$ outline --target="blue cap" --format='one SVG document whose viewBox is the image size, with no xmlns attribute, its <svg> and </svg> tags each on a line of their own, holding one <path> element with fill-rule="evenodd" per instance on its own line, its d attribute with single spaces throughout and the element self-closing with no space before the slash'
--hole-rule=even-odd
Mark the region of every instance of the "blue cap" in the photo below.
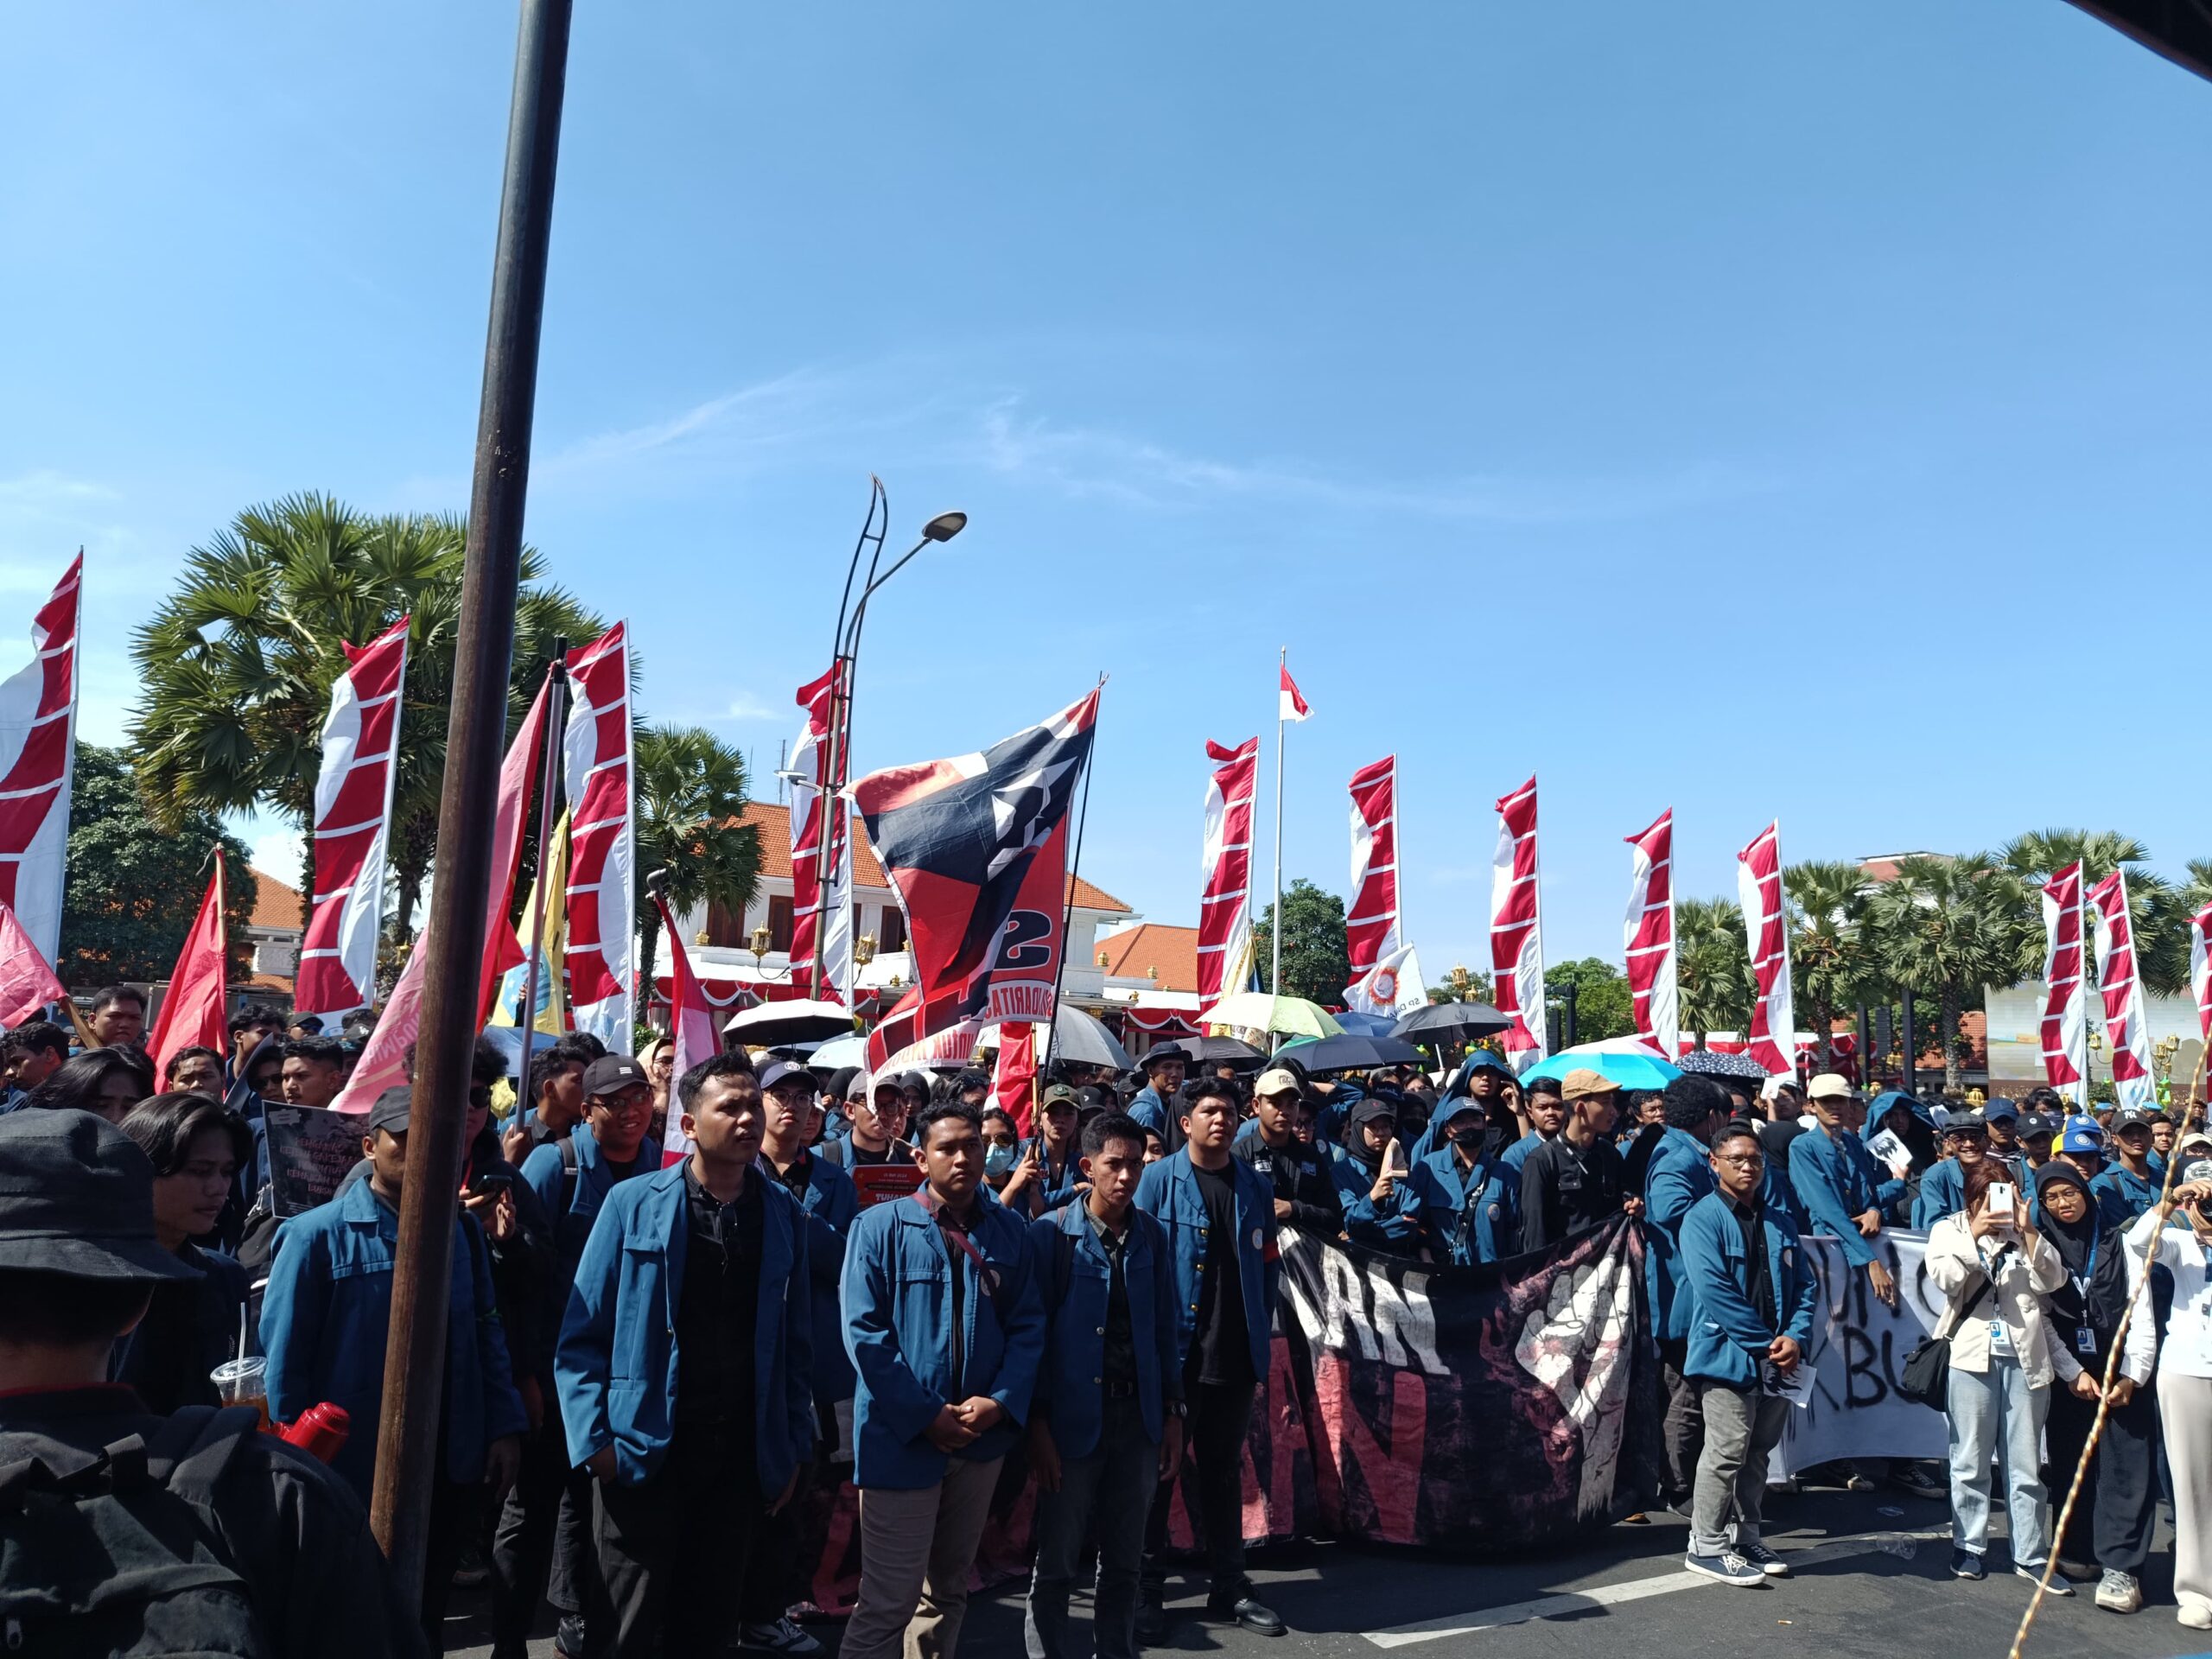
<svg viewBox="0 0 2212 1659">
<path fill-rule="evenodd" d="M 2063 1153 L 2089 1153 L 2101 1155 L 2105 1149 L 2105 1132 L 2094 1118 L 2087 1116 L 2069 1116 L 2065 1122 L 2059 1148 Z"/>
<path fill-rule="evenodd" d="M 2016 1121 L 2020 1115 L 2018 1108 L 2013 1101 L 2001 1097 L 1989 1099 L 1983 1109 L 1982 1116 L 1985 1121 Z"/>
</svg>

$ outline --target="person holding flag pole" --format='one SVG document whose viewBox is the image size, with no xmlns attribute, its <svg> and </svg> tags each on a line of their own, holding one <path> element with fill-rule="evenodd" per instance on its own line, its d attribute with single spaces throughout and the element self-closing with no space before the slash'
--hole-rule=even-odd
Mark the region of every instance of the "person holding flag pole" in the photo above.
<svg viewBox="0 0 2212 1659">
<path fill-rule="evenodd" d="M 1277 787 L 1275 795 L 1274 856 L 1274 899 L 1271 931 L 1271 955 L 1270 995 L 1280 995 L 1282 932 L 1282 812 L 1284 785 L 1284 730 L 1286 722 L 1302 721 L 1310 717 L 1310 709 L 1287 669 L 1287 646 L 1280 649 L 1280 677 L 1277 747 Z"/>
</svg>

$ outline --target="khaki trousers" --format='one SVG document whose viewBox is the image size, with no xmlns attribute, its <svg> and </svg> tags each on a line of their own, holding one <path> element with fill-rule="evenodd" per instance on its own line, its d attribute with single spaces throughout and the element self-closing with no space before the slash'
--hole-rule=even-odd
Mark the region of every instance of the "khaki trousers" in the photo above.
<svg viewBox="0 0 2212 1659">
<path fill-rule="evenodd" d="M 976 1462 L 954 1457 L 941 1484 L 916 1491 L 866 1487 L 858 1495 L 862 1567 L 856 1601 L 840 1648 L 840 1659 L 953 1659 L 968 1599 L 968 1580 L 1003 1459 Z"/>
</svg>

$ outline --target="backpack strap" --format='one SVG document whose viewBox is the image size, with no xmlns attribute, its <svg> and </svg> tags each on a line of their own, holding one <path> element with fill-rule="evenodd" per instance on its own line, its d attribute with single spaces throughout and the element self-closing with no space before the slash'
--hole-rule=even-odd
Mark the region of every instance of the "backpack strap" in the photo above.
<svg viewBox="0 0 2212 1659">
<path fill-rule="evenodd" d="M 259 1433 L 260 1414 L 250 1406 L 224 1407 L 186 1406 L 171 1415 L 141 1451 L 138 1462 L 145 1482 L 175 1489 L 181 1496 L 204 1505 L 236 1455 Z"/>
<path fill-rule="evenodd" d="M 577 1188 L 580 1166 L 579 1157 L 571 1134 L 563 1135 L 557 1141 L 562 1162 L 563 1176 L 563 1195 L 559 1213 L 564 1217 L 571 1211 Z"/>
</svg>

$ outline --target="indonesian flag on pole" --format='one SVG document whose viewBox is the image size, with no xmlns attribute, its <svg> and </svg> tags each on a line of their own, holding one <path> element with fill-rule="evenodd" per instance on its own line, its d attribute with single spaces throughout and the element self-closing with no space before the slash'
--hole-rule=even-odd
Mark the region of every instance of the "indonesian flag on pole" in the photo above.
<svg viewBox="0 0 2212 1659">
<path fill-rule="evenodd" d="M 11 1029 L 32 1018 L 41 1008 L 66 998 L 67 992 L 47 960 L 26 932 L 10 908 L 0 903 L 0 1027 Z"/>
<path fill-rule="evenodd" d="M 2088 1103 L 2088 1082 L 2083 865 L 2078 861 L 2056 871 L 2041 890 L 2041 905 L 2046 935 L 2045 996 L 2040 1020 L 2040 1047 L 2047 1084 L 2080 1105 Z"/>
<path fill-rule="evenodd" d="M 1356 772 L 1351 780 L 1351 898 L 1346 923 L 1348 954 L 1355 979 L 1363 977 L 1400 944 L 1395 788 L 1396 764 L 1393 754 Z"/>
<path fill-rule="evenodd" d="M 573 1017 L 577 1029 L 594 1036 L 616 1052 L 626 1053 L 634 1044 L 636 889 L 632 716 L 626 625 L 619 622 L 598 640 L 568 653 L 567 666 L 574 693 L 564 741 L 565 780 L 571 823 L 566 952 Z"/>
<path fill-rule="evenodd" d="M 1745 1052 L 1773 1078 L 1794 1079 L 1796 1038 L 1777 820 L 1738 853 L 1738 884 L 1755 986 L 1755 1000 Z"/>
<path fill-rule="evenodd" d="M 229 1042 L 226 1027 L 227 963 L 223 853 L 219 844 L 215 850 L 213 872 L 197 916 L 181 949 L 147 1046 L 158 1076 L 164 1072 L 168 1060 L 181 1049 L 198 1044 L 224 1053 Z"/>
<path fill-rule="evenodd" d="M 674 1048 L 673 1075 L 680 1079 L 694 1066 L 720 1052 L 721 1046 L 713 1009 L 693 969 L 688 950 L 664 900 L 656 893 L 652 897 L 671 953 L 671 1031 Z M 664 1137 L 664 1167 L 679 1161 L 690 1154 L 693 1143 L 680 1129 L 680 1112 L 672 1113 Z"/>
<path fill-rule="evenodd" d="M 505 971 L 524 957 L 508 918 L 531 788 L 537 775 L 546 721 L 547 689 L 543 684 L 503 761 L 493 833 L 492 884 L 486 896 L 485 940 L 480 980 L 479 1027 L 487 1022 Z M 385 1089 L 407 1082 L 406 1055 L 418 1036 L 428 934 L 419 939 L 344 1090 L 333 1104 L 334 1109 L 365 1113 Z"/>
<path fill-rule="evenodd" d="M 2212 1039 L 2212 904 L 2209 904 L 2190 917 L 2190 979 L 2193 1000 L 2199 1017 L 2201 1039 Z"/>
<path fill-rule="evenodd" d="M 1501 823 L 1494 858 L 1491 933 L 1495 1007 L 1513 1021 L 1501 1037 L 1505 1056 L 1516 1071 L 1547 1053 L 1548 1042 L 1539 885 L 1536 780 L 1533 776 L 1523 786 L 1495 803 Z"/>
<path fill-rule="evenodd" d="M 1671 808 L 1644 831 L 1624 839 L 1632 848 L 1631 886 L 1624 925 L 1626 974 L 1630 990 L 1637 1034 L 1660 1049 L 1670 1061 L 1680 1056 L 1680 1033 L 1674 906 L 1671 891 Z"/>
<path fill-rule="evenodd" d="M 378 942 L 383 906 L 389 828 L 403 702 L 409 622 L 404 615 L 378 638 L 362 648 L 340 641 L 348 665 L 333 683 L 315 802 L 315 894 L 302 948 L 295 1007 L 300 1014 L 340 1014 L 373 1003 Z"/>
<path fill-rule="evenodd" d="M 830 779 L 830 721 L 837 700 L 832 695 L 836 665 L 833 670 L 798 690 L 796 701 L 808 713 L 787 771 L 794 776 L 791 822 L 793 899 L 792 938 L 788 955 L 794 982 L 803 988 L 812 987 L 816 939 L 825 918 L 828 928 L 823 951 L 824 984 L 807 993 L 821 1000 L 848 1004 L 853 963 L 850 814 L 843 806 L 841 779 Z M 833 836 L 827 893 L 819 879 L 820 838 L 825 825 Z M 849 755 L 848 740 L 839 742 L 841 772 Z M 825 795 L 836 810 L 823 811 Z"/>
<path fill-rule="evenodd" d="M 1256 736 L 1231 750 L 1209 741 L 1205 753 L 1217 765 L 1209 779 L 1205 796 L 1202 855 L 1203 885 L 1197 951 L 1198 1006 L 1210 1007 L 1230 991 L 1244 988 L 1254 963 L 1250 904 L 1250 877 L 1258 741 Z"/>
<path fill-rule="evenodd" d="M 1280 668 L 1279 719 L 1287 721 L 1302 721 L 1309 717 L 1311 710 L 1289 673 L 1286 664 Z"/>
<path fill-rule="evenodd" d="M 80 552 L 30 622 L 31 661 L 0 685 L 0 904 L 10 906 L 29 939 L 48 963 L 58 959 L 73 767 L 77 685 L 74 657 L 79 626 L 82 556 Z"/>
<path fill-rule="evenodd" d="M 993 1087 L 994 1103 L 1012 1116 L 1024 1138 L 1032 1135 L 1036 1081 L 1038 1073 L 1034 1023 L 1007 1023 L 1000 1027 L 1000 1042 Z"/>
<path fill-rule="evenodd" d="M 2152 1056 L 2124 873 L 2117 870 L 2091 889 L 2087 898 L 2096 912 L 2094 939 L 2107 1046 L 2117 1105 L 2121 1108 L 2153 1109 L 2157 1103 Z"/>
<path fill-rule="evenodd" d="M 1344 990 L 1344 1005 L 1352 1012 L 1380 1017 L 1392 1017 L 1413 1011 L 1427 1004 L 1427 994 L 1414 946 L 1408 943 L 1393 949 L 1371 969 Z"/>
</svg>

